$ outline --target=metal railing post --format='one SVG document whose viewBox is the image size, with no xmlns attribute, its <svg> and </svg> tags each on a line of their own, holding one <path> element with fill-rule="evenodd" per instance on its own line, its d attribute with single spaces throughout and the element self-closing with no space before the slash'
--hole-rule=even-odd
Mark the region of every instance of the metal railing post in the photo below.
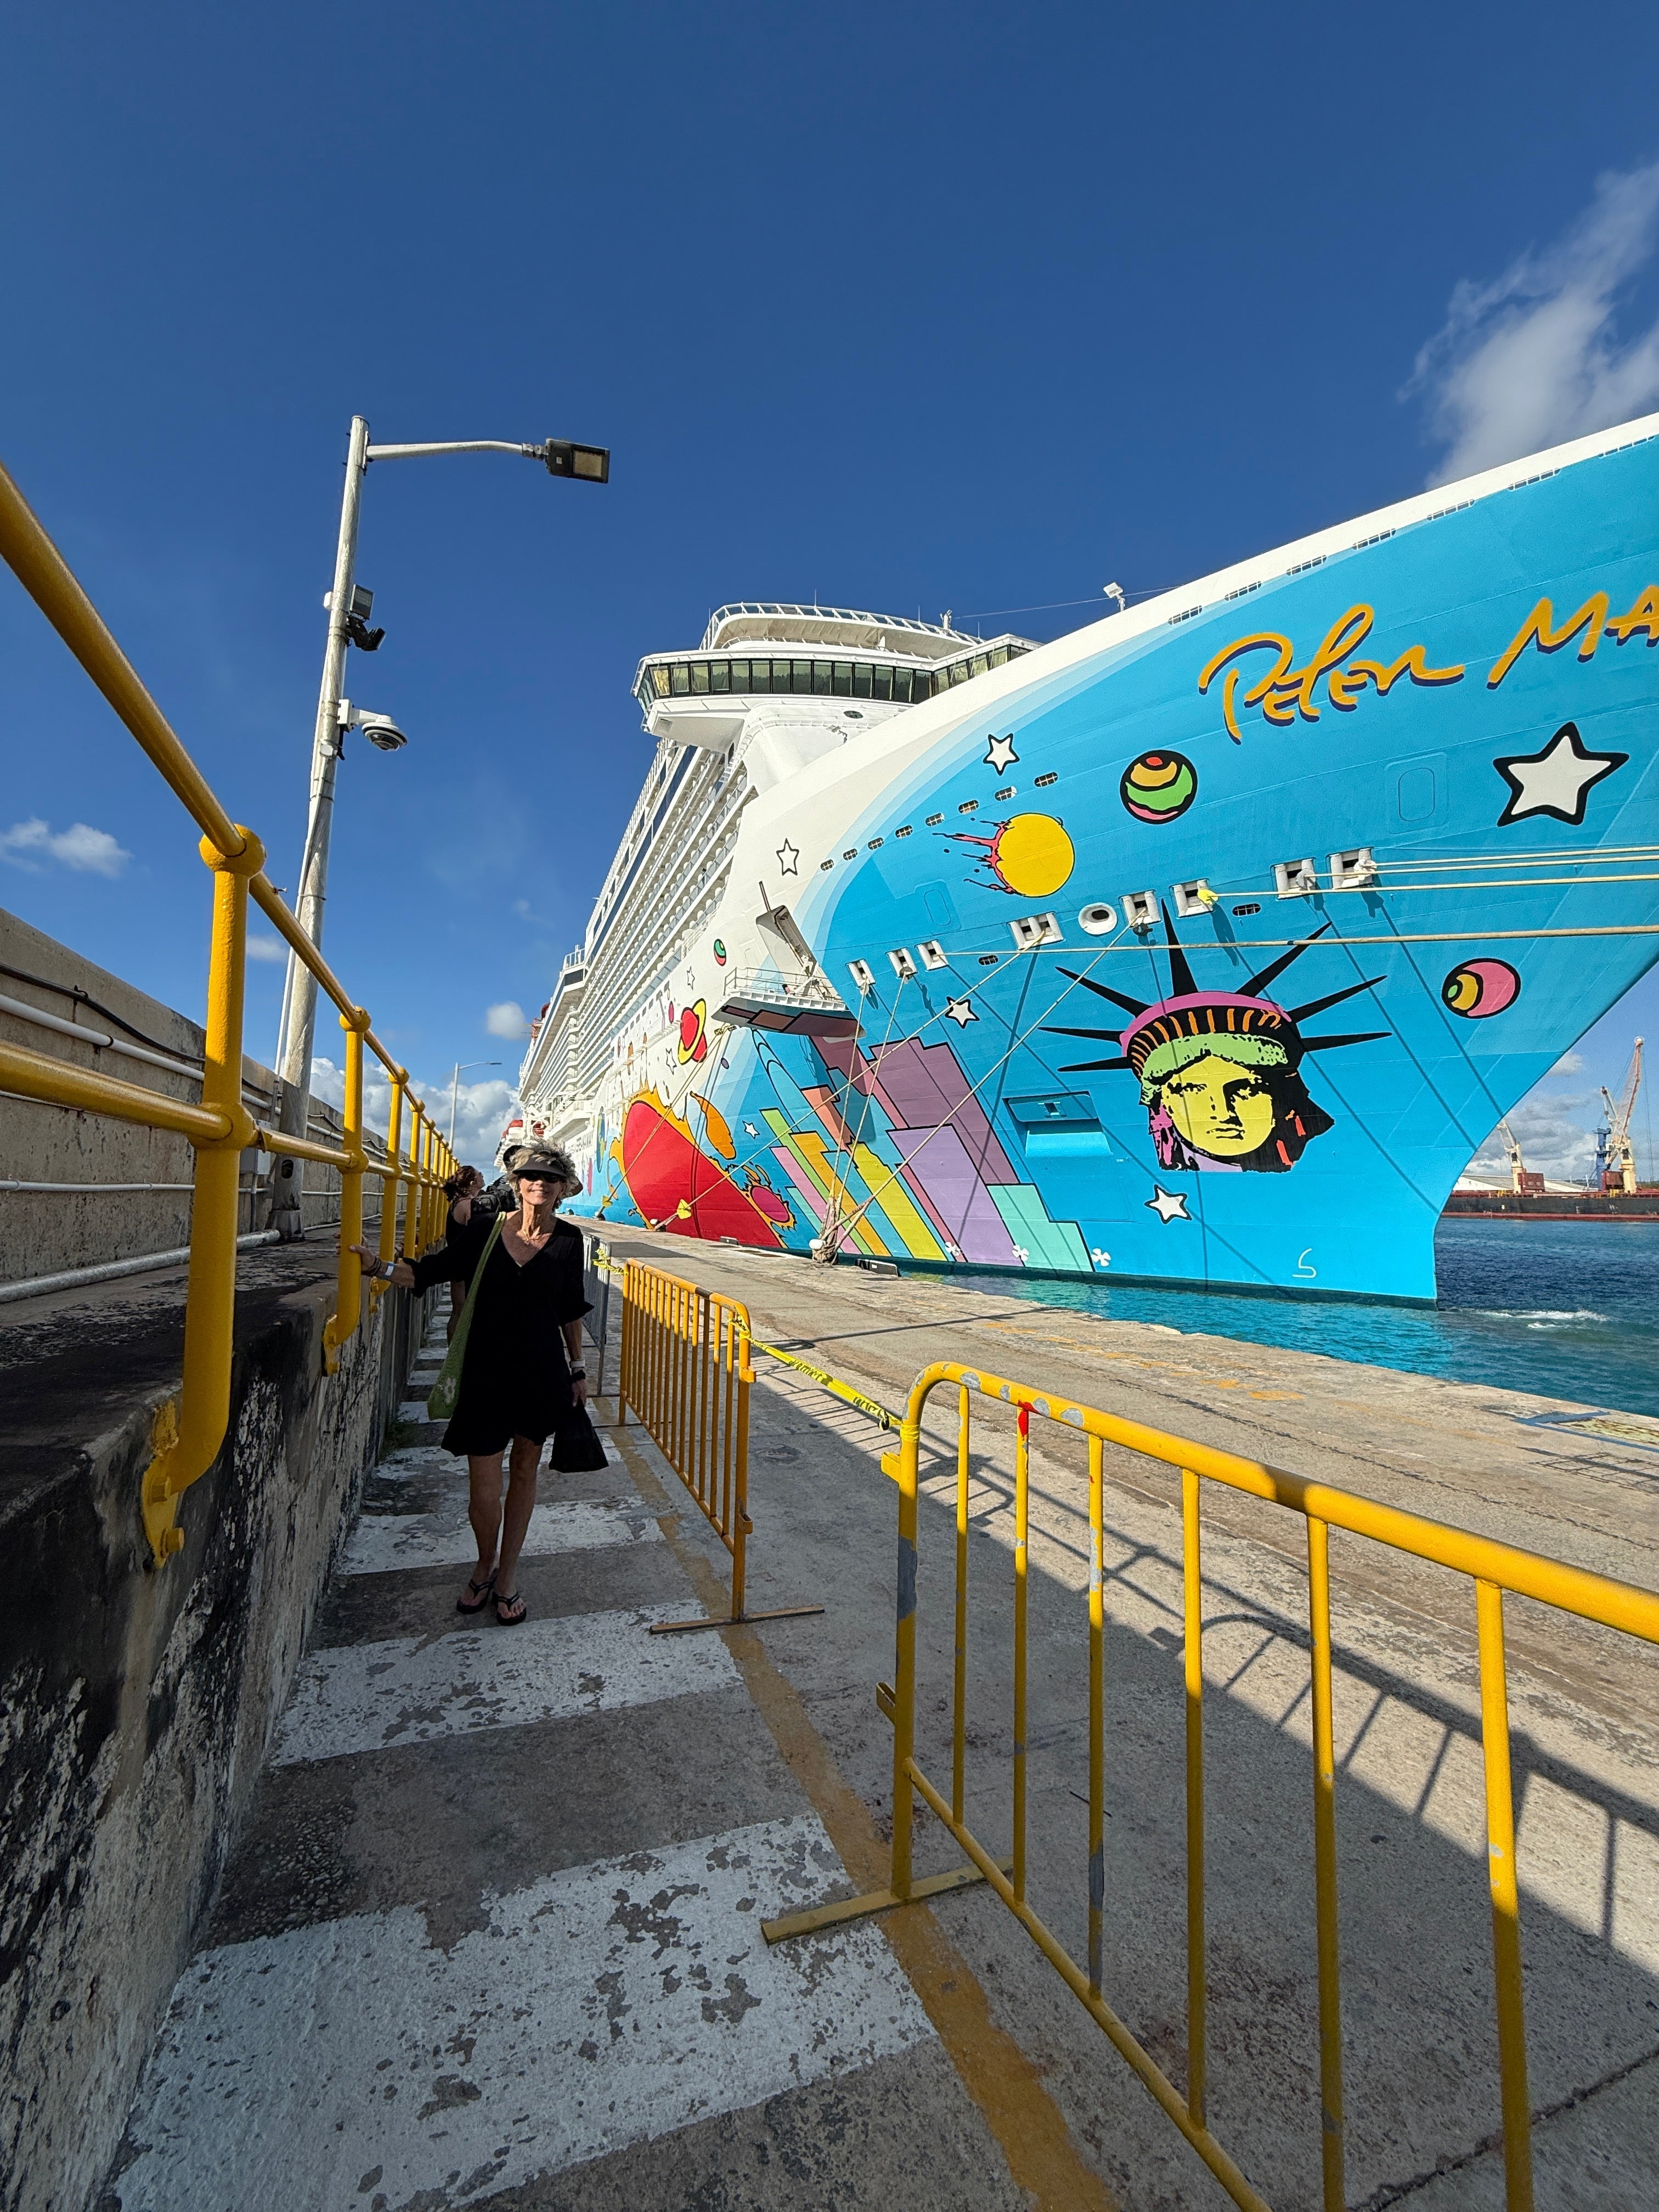
<svg viewBox="0 0 1659 2212">
<path fill-rule="evenodd" d="M 256 1128 L 241 1100 L 242 1042 L 248 883 L 264 866 L 264 848 L 251 831 L 236 824 L 241 849 L 229 854 L 203 837 L 201 856 L 215 875 L 201 1103 L 227 1117 L 228 1134 L 212 1142 L 197 1141 L 181 1390 L 158 1417 L 154 1436 L 158 1448 L 143 1477 L 141 1497 L 145 1530 L 157 1565 L 184 1546 L 184 1532 L 176 1526 L 176 1496 L 210 1468 L 220 1451 L 228 1423 L 234 1331 L 240 1153 L 255 1141 Z"/>
<path fill-rule="evenodd" d="M 748 1329 L 737 1330 L 733 1316 L 734 1349 L 738 1362 L 731 1537 L 732 1553 L 732 1618 L 743 1620 L 745 1610 L 745 1566 L 746 1539 L 752 1527 L 747 1513 L 747 1455 L 750 1408 L 749 1392 L 753 1378 Z"/>
<path fill-rule="evenodd" d="M 969 1449 L 971 1395 L 963 1385 L 958 1390 L 958 1418 L 956 1544 L 956 1604 L 953 1689 L 952 1767 L 952 1814 L 958 1825 L 964 1820 L 966 1701 L 967 1698 Z"/>
<path fill-rule="evenodd" d="M 1089 1572 L 1089 1726 L 1088 1967 L 1090 1992 L 1099 1996 L 1103 1977 L 1104 1869 L 1104 1654 L 1103 1445 L 1101 1437 L 1089 1438 L 1090 1568 Z"/>
<path fill-rule="evenodd" d="M 1019 1405 L 1017 1418 L 1014 1547 L 1012 1810 L 1012 1886 L 1016 1900 L 1024 1903 L 1026 1878 L 1028 1654 L 1029 1561 L 1029 1404 Z"/>
<path fill-rule="evenodd" d="M 1334 1806 L 1334 1763 L 1328 1523 L 1310 1516 L 1306 1523 L 1309 1559 L 1315 1796 L 1315 1839 L 1320 2034 L 1322 2166 L 1325 2212 L 1345 2212 L 1345 2146 L 1337 1854 Z"/>
<path fill-rule="evenodd" d="M 419 1151 L 419 1131 L 423 1110 L 420 1102 L 411 1099 L 408 1175 L 404 1196 L 404 1209 L 401 1257 L 410 1263 L 418 1255 Z"/>
<path fill-rule="evenodd" d="M 1484 1578 L 1476 1578 L 1476 1594 L 1486 1819 L 1507 2212 L 1534 2212 L 1528 2078 L 1518 1911 L 1502 1588 Z"/>
<path fill-rule="evenodd" d="M 1193 1469 L 1182 1469 L 1182 1492 L 1188 1984 L 1188 2111 L 1195 2127 L 1205 2127 L 1206 2011 L 1205 1923 L 1202 1605 L 1199 1476 Z"/>
<path fill-rule="evenodd" d="M 896 1472 L 899 1494 L 896 1575 L 894 1693 L 893 1833 L 890 1887 L 896 1899 L 905 1901 L 911 1894 L 914 1806 L 910 1765 L 914 1753 L 916 1671 L 915 1648 L 918 1551 L 919 1441 L 922 1397 L 913 1389 L 902 1424 Z"/>
<path fill-rule="evenodd" d="M 325 1372 L 337 1371 L 339 1347 L 356 1332 L 362 1316 L 366 1283 L 358 1258 L 350 1248 L 362 1242 L 362 1182 L 368 1159 L 362 1144 L 362 1077 L 363 1037 L 371 1025 L 369 1014 L 359 1008 L 353 1017 L 339 1016 L 345 1038 L 343 1131 L 349 1164 L 341 1170 L 341 1206 L 336 1307 L 324 1330 Z"/>
<path fill-rule="evenodd" d="M 398 1212 L 401 1183 L 401 1125 L 405 1076 L 401 1069 L 392 1079 L 386 1142 L 387 1164 L 391 1173 L 383 1177 L 378 1256 L 382 1266 L 392 1259 L 397 1250 Z M 383 1279 L 377 1278 L 370 1286 L 371 1307 L 377 1306 L 387 1286 Z"/>
</svg>

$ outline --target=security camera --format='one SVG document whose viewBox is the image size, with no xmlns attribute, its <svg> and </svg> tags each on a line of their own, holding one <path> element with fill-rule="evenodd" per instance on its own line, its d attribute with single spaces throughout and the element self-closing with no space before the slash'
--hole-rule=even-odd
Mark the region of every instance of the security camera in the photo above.
<svg viewBox="0 0 1659 2212">
<path fill-rule="evenodd" d="M 406 733 L 398 727 L 389 715 L 365 713 L 360 715 L 358 725 L 365 738 L 382 751 L 393 752 L 404 747 L 408 742 Z"/>
</svg>

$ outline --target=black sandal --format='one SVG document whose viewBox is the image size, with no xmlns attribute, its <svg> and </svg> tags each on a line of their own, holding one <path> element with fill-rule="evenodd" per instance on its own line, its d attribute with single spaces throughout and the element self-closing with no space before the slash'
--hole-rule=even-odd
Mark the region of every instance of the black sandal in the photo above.
<svg viewBox="0 0 1659 2212">
<path fill-rule="evenodd" d="M 503 1626 L 514 1626 L 521 1624 L 526 1617 L 527 1610 L 523 1595 L 516 1591 L 510 1595 L 504 1595 L 496 1590 L 492 1592 L 492 1599 L 498 1624 Z M 503 1608 L 514 1608 L 517 1611 L 507 1611 Z"/>
<path fill-rule="evenodd" d="M 493 1567 L 483 1584 L 470 1579 L 467 1587 L 476 1601 L 469 1603 L 465 1596 L 457 1599 L 456 1610 L 464 1615 L 473 1615 L 481 1612 L 491 1601 L 497 1571 Z"/>
</svg>

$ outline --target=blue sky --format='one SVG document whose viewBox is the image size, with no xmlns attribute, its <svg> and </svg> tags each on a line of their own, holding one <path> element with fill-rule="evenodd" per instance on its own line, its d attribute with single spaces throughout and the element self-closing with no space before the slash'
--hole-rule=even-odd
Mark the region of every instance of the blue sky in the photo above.
<svg viewBox="0 0 1659 2212">
<path fill-rule="evenodd" d="M 971 616 L 1011 607 L 1038 637 L 1088 618 L 1107 578 L 1146 592 L 1404 495 L 1458 460 L 1476 464 L 1659 404 L 1650 10 L 1613 1 L 1585 44 L 1541 7 L 1253 8 L 1137 9 L 543 7 L 137 10 L 68 4 L 9 14 L 0 43 L 9 113 L 0 164 L 9 340 L 0 363 L 3 455 L 228 805 L 266 839 L 275 881 L 294 882 L 347 422 L 362 410 L 380 439 L 576 436 L 614 448 L 609 488 L 565 484 L 506 456 L 387 465 L 369 472 L 359 564 L 387 641 L 350 664 L 352 696 L 406 721 L 414 741 L 390 759 L 351 742 L 340 775 L 326 949 L 424 1083 L 479 1060 L 462 1090 L 512 1077 L 520 1042 L 489 1031 L 491 1006 L 538 1006 L 584 917 L 648 757 L 628 686 L 641 652 L 695 641 L 713 605 L 757 594 Z M 0 903 L 185 1010 L 200 1009 L 209 884 L 183 814 L 14 585 L 0 579 Z M 1570 1165 L 1639 1027 L 1659 1037 L 1659 986 L 1652 975 L 1526 1109 L 1541 1164 Z M 283 969 L 252 968 L 249 1048 L 270 1056 Z M 462 1127 L 476 1143 L 506 1093 L 474 1088 Z"/>
</svg>

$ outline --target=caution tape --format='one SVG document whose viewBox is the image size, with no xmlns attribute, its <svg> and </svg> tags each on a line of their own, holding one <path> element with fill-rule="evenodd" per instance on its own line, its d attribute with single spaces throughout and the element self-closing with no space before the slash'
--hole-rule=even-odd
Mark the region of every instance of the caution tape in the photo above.
<svg viewBox="0 0 1659 2212">
<path fill-rule="evenodd" d="M 753 1349 L 802 1372 L 842 1401 L 848 1404 L 889 1431 L 898 1431 L 902 1425 L 899 1416 L 835 1376 L 793 1354 L 757 1340 L 751 1340 Z"/>
<path fill-rule="evenodd" d="M 751 1348 L 803 1373 L 842 1401 L 866 1416 L 884 1429 L 896 1432 L 902 1429 L 901 1417 L 833 1374 L 776 1346 L 751 1337 Z M 596 1256 L 593 1264 L 595 1272 L 622 1277 L 625 1270 L 606 1259 Z"/>
</svg>

